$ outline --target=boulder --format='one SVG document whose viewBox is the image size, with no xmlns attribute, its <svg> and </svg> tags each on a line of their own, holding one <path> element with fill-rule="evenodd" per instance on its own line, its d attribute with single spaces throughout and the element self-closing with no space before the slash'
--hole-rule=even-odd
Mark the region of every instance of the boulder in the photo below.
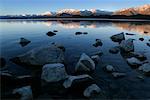
<svg viewBox="0 0 150 100">
<path fill-rule="evenodd" d="M 33 98 L 31 86 L 23 86 L 25 87 L 18 88 L 13 90 L 13 94 L 18 94 L 22 97 L 19 99 L 24 100 L 33 100 Z"/>
<path fill-rule="evenodd" d="M 66 73 L 65 66 L 63 64 L 59 63 L 55 63 L 53 64 L 47 64 L 43 66 L 42 71 L 41 79 L 42 79 L 47 82 L 56 82 L 66 79 L 68 76 L 67 71 Z"/>
<path fill-rule="evenodd" d="M 143 63 L 142 62 L 136 58 L 134 57 L 130 57 L 132 58 L 128 58 L 126 59 L 128 64 L 132 66 L 138 67 L 139 66 Z"/>
<path fill-rule="evenodd" d="M 76 63 L 75 71 L 78 72 L 89 72 L 95 70 L 95 64 L 93 60 L 87 55 L 84 53 L 83 53 L 80 58 L 77 64 Z"/>
<path fill-rule="evenodd" d="M 26 53 L 22 55 L 20 55 L 16 57 L 11 59 L 11 61 L 13 61 L 15 63 L 22 65 L 37 66 L 42 66 L 46 64 L 55 63 L 63 63 L 64 61 L 64 52 L 60 49 L 55 46 L 51 45 L 53 46 L 43 47 L 41 47 L 33 49 Z"/>
<path fill-rule="evenodd" d="M 126 74 L 124 73 L 117 72 L 113 72 L 112 75 L 114 78 L 120 78 L 126 76 Z"/>
<path fill-rule="evenodd" d="M 20 42 L 19 42 L 22 47 L 23 47 L 30 43 L 31 41 L 27 39 L 23 38 L 20 38 Z"/>
<path fill-rule="evenodd" d="M 150 43 L 146 43 L 148 47 L 149 46 L 150 48 Z"/>
<path fill-rule="evenodd" d="M 143 71 L 146 75 L 150 75 L 150 63 L 146 63 L 142 65 L 139 67 L 139 70 Z"/>
<path fill-rule="evenodd" d="M 117 34 L 110 37 L 112 40 L 112 41 L 117 42 L 122 42 L 120 41 L 125 40 L 124 32 Z"/>
<path fill-rule="evenodd" d="M 92 45 L 95 47 L 102 46 L 103 44 L 101 40 L 100 39 L 96 39 L 96 42 Z"/>
<path fill-rule="evenodd" d="M 2 56 L 0 59 L 0 67 L 4 67 L 6 65 L 6 61 Z"/>
<path fill-rule="evenodd" d="M 119 51 L 120 50 L 118 46 L 114 47 L 113 47 L 109 49 L 109 52 L 113 54 L 117 54 Z"/>
<path fill-rule="evenodd" d="M 129 52 L 134 51 L 134 48 L 133 39 L 129 39 L 127 40 L 122 40 L 120 44 L 121 51 L 122 50 L 125 52 Z"/>
<path fill-rule="evenodd" d="M 46 33 L 47 35 L 47 36 L 51 37 L 57 34 L 55 33 L 50 31 Z"/>
<path fill-rule="evenodd" d="M 105 69 L 107 72 L 111 72 L 115 71 L 114 67 L 111 65 L 107 65 L 106 64 Z"/>
<path fill-rule="evenodd" d="M 79 84 L 80 86 L 80 82 L 81 83 L 85 82 L 84 83 L 88 81 L 92 81 L 93 80 L 92 77 L 86 74 L 82 75 L 74 76 L 70 76 L 64 81 L 63 85 L 65 88 L 69 88 L 72 87 L 73 84 Z"/>
<path fill-rule="evenodd" d="M 93 84 L 89 86 L 84 90 L 83 95 L 86 97 L 92 97 L 90 96 L 94 93 L 100 93 L 101 92 L 101 88 L 95 84 Z"/>
</svg>

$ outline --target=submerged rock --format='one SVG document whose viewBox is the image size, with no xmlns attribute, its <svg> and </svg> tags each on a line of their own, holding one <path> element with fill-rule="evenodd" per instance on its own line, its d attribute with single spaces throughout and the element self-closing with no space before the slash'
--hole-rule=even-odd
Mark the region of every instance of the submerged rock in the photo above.
<svg viewBox="0 0 150 100">
<path fill-rule="evenodd" d="M 115 47 L 113 47 L 109 49 L 109 52 L 113 54 L 117 54 L 119 51 L 121 49 L 117 46 Z"/>
<path fill-rule="evenodd" d="M 27 39 L 23 38 L 20 38 L 20 42 L 19 42 L 22 47 L 23 47 L 30 43 L 31 41 Z"/>
<path fill-rule="evenodd" d="M 63 64 L 59 63 L 54 63 L 56 64 L 47 64 L 43 66 L 42 71 L 41 79 L 45 80 L 47 82 L 58 82 L 58 81 L 66 79 L 68 76 L 67 71 L 66 73 L 65 66 Z"/>
<path fill-rule="evenodd" d="M 150 48 L 150 43 L 146 43 L 148 47 L 149 46 Z"/>
<path fill-rule="evenodd" d="M 132 66 L 138 67 L 138 66 L 142 64 L 142 62 L 136 58 L 134 57 L 130 57 L 132 58 L 128 58 L 126 59 L 128 64 Z"/>
<path fill-rule="evenodd" d="M 144 41 L 144 38 L 139 38 L 140 41 Z"/>
<path fill-rule="evenodd" d="M 0 59 L 0 67 L 4 67 L 6 65 L 6 61 L 2 56 Z"/>
<path fill-rule="evenodd" d="M 47 33 L 46 34 L 51 37 L 52 36 L 56 35 L 56 33 L 50 31 Z"/>
<path fill-rule="evenodd" d="M 95 70 L 95 64 L 93 60 L 87 55 L 84 53 L 83 53 L 80 58 L 77 64 L 76 63 L 75 71 L 78 72 L 89 72 Z"/>
<path fill-rule="evenodd" d="M 100 93 L 101 91 L 100 87 L 95 84 L 93 84 L 89 86 L 84 90 L 83 95 L 86 97 L 91 97 L 93 93 Z"/>
<path fill-rule="evenodd" d="M 112 40 L 112 41 L 117 42 L 122 42 L 120 41 L 125 40 L 124 32 L 117 34 L 110 37 Z"/>
<path fill-rule="evenodd" d="M 125 73 L 115 72 L 112 73 L 112 74 L 114 78 L 118 78 L 125 77 L 127 75 Z"/>
<path fill-rule="evenodd" d="M 24 100 L 32 100 L 33 98 L 31 86 L 24 86 L 26 87 L 18 88 L 13 90 L 13 94 L 17 94 L 21 95 L 21 98 L 19 99 Z"/>
<path fill-rule="evenodd" d="M 14 63 L 20 64 L 23 65 L 38 66 L 42 66 L 46 64 L 55 63 L 63 63 L 64 61 L 64 52 L 60 49 L 55 46 L 50 46 L 46 47 L 41 47 L 33 49 L 26 53 L 22 55 L 20 55 L 16 57 L 11 59 Z"/>
<path fill-rule="evenodd" d="M 102 46 L 103 44 L 101 40 L 100 39 L 96 39 L 96 42 L 92 45 L 95 47 Z"/>
<path fill-rule="evenodd" d="M 105 68 L 106 71 L 111 72 L 115 71 L 114 67 L 111 65 L 106 65 Z"/>
<path fill-rule="evenodd" d="M 129 52 L 134 51 L 134 48 L 133 39 L 127 39 L 129 40 L 125 40 L 121 41 L 120 46 L 121 50 L 123 50 L 125 52 Z"/>
<path fill-rule="evenodd" d="M 92 78 L 92 77 L 86 74 L 82 75 L 74 76 L 70 76 L 64 81 L 63 85 L 65 88 L 69 88 L 72 87 L 73 84 L 79 84 L 85 82 L 94 80 Z"/>
<path fill-rule="evenodd" d="M 146 63 L 142 65 L 139 67 L 139 70 L 143 71 L 146 75 L 150 75 L 150 64 L 148 63 Z"/>
</svg>

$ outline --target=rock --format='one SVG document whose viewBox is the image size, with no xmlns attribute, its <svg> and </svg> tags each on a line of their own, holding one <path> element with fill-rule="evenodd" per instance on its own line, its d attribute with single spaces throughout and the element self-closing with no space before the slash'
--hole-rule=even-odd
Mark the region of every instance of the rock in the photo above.
<svg viewBox="0 0 150 100">
<path fill-rule="evenodd" d="M 120 78 L 126 76 L 126 74 L 124 73 L 117 72 L 113 72 L 112 74 L 114 78 Z"/>
<path fill-rule="evenodd" d="M 0 59 L 0 67 L 4 67 L 6 65 L 6 61 L 2 56 Z"/>
<path fill-rule="evenodd" d="M 54 43 L 53 44 L 53 45 L 65 52 L 66 49 L 65 48 L 62 44 Z"/>
<path fill-rule="evenodd" d="M 132 66 L 138 67 L 138 66 L 142 64 L 142 62 L 136 58 L 134 57 L 130 57 L 132 58 L 128 58 L 126 59 L 128 64 Z"/>
<path fill-rule="evenodd" d="M 80 58 L 77 64 L 76 63 L 75 71 L 78 72 L 78 71 L 81 72 L 89 72 L 95 70 L 95 64 L 93 60 L 87 55 L 84 53 L 83 53 Z"/>
<path fill-rule="evenodd" d="M 70 76 L 64 81 L 63 85 L 65 88 L 69 88 L 72 87 L 73 84 L 79 84 L 80 86 L 80 83 L 88 81 L 92 81 L 93 80 L 92 77 L 86 74 L 82 75 L 74 76 Z"/>
<path fill-rule="evenodd" d="M 81 32 L 76 32 L 75 35 L 81 35 L 83 33 Z"/>
<path fill-rule="evenodd" d="M 125 40 L 121 41 L 120 46 L 121 50 L 123 50 L 125 52 L 129 52 L 134 51 L 134 48 L 133 39 L 127 39 L 129 40 Z"/>
<path fill-rule="evenodd" d="M 88 32 L 83 32 L 83 34 L 88 34 Z"/>
<path fill-rule="evenodd" d="M 100 39 L 96 39 L 96 43 L 92 45 L 95 47 L 102 46 L 103 44 L 101 40 Z"/>
<path fill-rule="evenodd" d="M 93 55 L 92 57 L 91 55 L 91 59 L 97 63 L 98 63 L 100 59 L 99 55 Z"/>
<path fill-rule="evenodd" d="M 112 40 L 112 41 L 117 42 L 122 42 L 120 41 L 125 40 L 124 32 L 117 34 L 110 37 Z"/>
<path fill-rule="evenodd" d="M 31 41 L 27 39 L 23 38 L 20 38 L 20 42 L 19 42 L 22 47 L 23 47 L 30 43 Z"/>
<path fill-rule="evenodd" d="M 84 90 L 83 95 L 86 97 L 92 97 L 90 96 L 94 93 L 100 93 L 101 91 L 101 89 L 99 88 L 100 87 L 95 84 L 93 84 L 91 85 Z"/>
<path fill-rule="evenodd" d="M 63 64 L 59 63 L 56 63 L 52 64 L 47 64 L 43 66 L 42 71 L 41 79 L 42 79 L 47 82 L 58 82 L 58 81 L 66 79 L 68 76 L 67 71 L 66 73 L 65 66 Z"/>
<path fill-rule="evenodd" d="M 111 65 L 106 65 L 105 67 L 106 71 L 111 72 L 115 71 L 114 67 Z"/>
<path fill-rule="evenodd" d="M 148 63 L 146 63 L 142 65 L 139 67 L 139 70 L 143 71 L 146 75 L 150 75 L 150 64 Z"/>
<path fill-rule="evenodd" d="M 54 30 L 53 32 L 58 32 L 58 30 Z"/>
<path fill-rule="evenodd" d="M 140 41 L 144 41 L 144 38 L 139 38 Z"/>
<path fill-rule="evenodd" d="M 126 33 L 126 35 L 136 35 L 131 33 L 130 33 Z"/>
<path fill-rule="evenodd" d="M 56 33 L 50 31 L 47 33 L 46 34 L 51 37 L 52 36 L 56 35 Z"/>
<path fill-rule="evenodd" d="M 109 52 L 113 54 L 117 54 L 119 51 L 120 50 L 119 47 L 115 46 L 117 47 L 113 47 L 109 49 Z"/>
<path fill-rule="evenodd" d="M 32 91 L 31 86 L 24 86 L 26 87 L 18 88 L 13 90 L 13 94 L 17 94 L 21 95 L 21 98 L 19 99 L 24 100 L 33 100 Z"/>
<path fill-rule="evenodd" d="M 144 33 L 149 33 L 146 31 L 144 31 Z"/>
<path fill-rule="evenodd" d="M 42 66 L 46 64 L 55 63 L 63 63 L 64 61 L 64 52 L 60 49 L 55 46 L 51 45 L 53 46 L 43 47 L 41 47 L 33 49 L 26 53 L 22 55 L 20 55 L 16 57 L 11 59 L 11 61 L 12 61 L 17 64 L 23 65 L 36 66 Z"/>
<path fill-rule="evenodd" d="M 150 43 L 146 43 L 148 47 L 149 46 L 150 48 Z"/>
<path fill-rule="evenodd" d="M 145 55 L 141 53 L 140 53 L 139 53 L 134 52 L 130 54 L 134 54 L 132 55 L 141 61 L 143 61 L 147 59 Z"/>
</svg>

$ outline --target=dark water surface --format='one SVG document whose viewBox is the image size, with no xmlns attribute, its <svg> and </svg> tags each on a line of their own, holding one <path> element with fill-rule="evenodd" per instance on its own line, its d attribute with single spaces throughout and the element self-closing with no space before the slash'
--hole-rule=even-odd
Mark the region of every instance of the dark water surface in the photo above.
<svg viewBox="0 0 150 100">
<path fill-rule="evenodd" d="M 74 74 L 74 67 L 82 53 L 86 53 L 90 56 L 99 51 L 103 51 L 103 55 L 101 57 L 101 61 L 96 67 L 96 71 L 91 75 L 95 80 L 98 85 L 105 91 L 105 98 L 139 98 L 141 99 L 146 98 L 150 98 L 150 77 L 144 76 L 144 80 L 142 82 L 137 76 L 142 74 L 137 69 L 133 69 L 127 64 L 125 60 L 120 54 L 112 54 L 108 52 L 110 48 L 118 45 L 119 44 L 111 41 L 110 36 L 122 32 L 126 32 L 135 34 L 137 35 L 125 35 L 125 39 L 131 38 L 135 39 L 134 43 L 135 47 L 135 52 L 140 52 L 145 54 L 150 62 L 150 48 L 145 44 L 148 43 L 150 38 L 150 22 L 114 22 L 92 21 L 6 21 L 0 20 L 0 39 L 1 57 L 4 57 L 6 59 L 7 65 L 4 69 L 6 68 L 10 71 L 15 75 L 24 75 L 33 73 L 30 69 L 12 63 L 9 59 L 16 56 L 24 53 L 34 48 L 45 45 L 49 45 L 54 42 L 61 44 L 66 48 L 65 57 L 67 70 L 69 74 Z M 104 72 L 102 67 L 106 64 L 112 64 L 119 72 L 123 72 L 127 74 L 127 76 L 123 78 L 118 79 L 114 79 L 109 73 Z M 19 43 L 21 36 L 28 39 L 32 42 L 23 47 Z M 100 47 L 95 47 L 91 45 L 95 43 L 95 39 L 101 39 L 104 44 Z M 58 30 L 55 36 L 49 37 L 45 34 L 49 31 L 53 31 L 54 30 Z M 75 35 L 74 33 L 79 31 L 84 32 L 88 32 L 88 34 Z M 138 40 L 143 36 L 144 41 Z M 98 96 L 95 98 L 99 98 L 99 94 Z"/>
</svg>

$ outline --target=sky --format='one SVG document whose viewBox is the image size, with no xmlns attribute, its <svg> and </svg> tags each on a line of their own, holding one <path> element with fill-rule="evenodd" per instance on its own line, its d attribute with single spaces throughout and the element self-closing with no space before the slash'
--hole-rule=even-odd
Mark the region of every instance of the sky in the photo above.
<svg viewBox="0 0 150 100">
<path fill-rule="evenodd" d="M 7 15 L 30 14 L 39 14 L 43 13 L 47 11 L 56 11 L 62 9 L 99 9 L 111 11 L 120 10 L 118 9 L 133 7 L 140 6 L 146 4 L 150 4 L 150 0 L 0 0 L 0 15 Z"/>
</svg>

